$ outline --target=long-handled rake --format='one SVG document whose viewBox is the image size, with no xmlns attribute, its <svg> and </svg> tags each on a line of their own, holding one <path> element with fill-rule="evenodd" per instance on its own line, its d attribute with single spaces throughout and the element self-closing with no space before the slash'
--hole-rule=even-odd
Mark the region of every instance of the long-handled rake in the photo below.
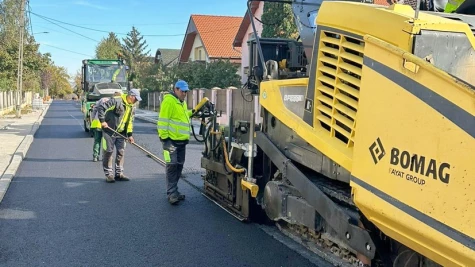
<svg viewBox="0 0 475 267">
<path fill-rule="evenodd" d="M 152 153 L 134 142 L 135 143 L 130 143 L 135 146 L 141 150 L 153 159 L 161 164 L 161 165 L 165 166 L 166 164 L 166 162 L 158 157 Z M 124 140 L 128 140 L 129 139 L 125 136 L 121 134 L 113 129 L 108 127 L 107 129 L 110 130 L 120 137 L 126 139 Z"/>
</svg>

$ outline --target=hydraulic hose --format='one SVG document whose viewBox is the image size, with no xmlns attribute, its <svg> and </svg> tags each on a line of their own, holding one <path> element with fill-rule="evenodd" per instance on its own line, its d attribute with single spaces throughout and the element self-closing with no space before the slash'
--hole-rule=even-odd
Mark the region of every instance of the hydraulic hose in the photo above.
<svg viewBox="0 0 475 267">
<path fill-rule="evenodd" d="M 202 141 L 201 139 L 200 141 L 196 135 L 195 130 L 193 126 L 194 125 L 191 125 L 192 129 L 192 133 L 196 141 L 197 141 L 201 143 L 205 142 L 209 135 L 209 133 L 208 135 L 206 131 L 204 135 Z M 210 120 L 206 123 L 202 123 L 204 122 L 200 121 L 201 124 L 205 125 L 205 130 L 206 128 L 212 121 L 213 120 Z"/>
<path fill-rule="evenodd" d="M 203 138 L 203 140 L 199 140 L 196 135 L 194 129 L 194 127 L 192 127 L 192 132 L 195 139 L 199 142 L 204 142 L 205 146 L 205 150 L 204 154 L 207 154 L 209 150 L 210 151 L 215 151 L 219 146 L 219 142 L 222 145 L 224 154 L 224 160 L 225 166 L 231 170 L 232 171 L 237 173 L 241 173 L 246 172 L 246 168 L 237 168 L 233 166 L 232 165 L 229 161 L 225 138 L 224 137 L 224 133 L 218 131 L 214 131 L 211 124 L 213 120 L 214 119 L 210 119 L 207 123 L 201 122 L 205 127 L 205 132 Z M 213 145 L 209 149 L 207 143 L 207 139 L 212 135 L 217 135 L 219 136 L 219 140 L 217 145 L 213 149 Z"/>
<path fill-rule="evenodd" d="M 236 168 L 229 162 L 228 155 L 226 147 L 226 143 L 224 138 L 222 138 L 222 142 L 224 154 L 226 164 L 228 168 L 237 173 L 242 173 L 246 171 L 244 168 L 239 168 L 241 169 Z"/>
</svg>

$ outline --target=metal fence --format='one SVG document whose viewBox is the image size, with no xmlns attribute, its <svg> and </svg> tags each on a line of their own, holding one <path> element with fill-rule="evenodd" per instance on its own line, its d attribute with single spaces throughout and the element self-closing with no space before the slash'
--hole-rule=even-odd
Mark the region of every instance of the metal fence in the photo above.
<svg viewBox="0 0 475 267">
<path fill-rule="evenodd" d="M 217 121 L 222 125 L 227 125 L 229 122 L 229 114 L 233 111 L 233 120 L 250 120 L 250 113 L 255 110 L 256 114 L 256 123 L 260 123 L 262 120 L 260 116 L 260 107 L 258 101 L 258 96 L 243 95 L 241 89 L 229 88 L 224 89 L 194 89 L 189 92 L 185 100 L 190 109 L 198 104 L 204 97 L 208 97 L 212 103 L 214 103 L 217 111 L 221 113 L 221 117 Z M 163 93 L 159 92 L 148 93 L 148 100 L 146 109 L 159 112 L 161 100 L 163 99 Z"/>
<path fill-rule="evenodd" d="M 15 110 L 16 104 L 16 100 L 19 94 L 17 91 L 4 91 L 0 92 L 0 115 L 3 115 L 12 111 Z M 22 93 L 23 97 L 22 106 L 29 105 L 31 105 L 33 101 L 33 92 L 24 92 Z"/>
</svg>

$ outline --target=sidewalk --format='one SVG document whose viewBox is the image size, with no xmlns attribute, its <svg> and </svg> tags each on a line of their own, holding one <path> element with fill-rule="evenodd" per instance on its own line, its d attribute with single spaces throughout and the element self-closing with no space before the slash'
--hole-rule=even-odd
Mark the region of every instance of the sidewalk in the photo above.
<svg viewBox="0 0 475 267">
<path fill-rule="evenodd" d="M 8 115 L 0 118 L 0 198 L 0 203 L 9 187 L 11 181 L 15 175 L 17 170 L 26 154 L 33 140 L 35 133 L 39 127 L 44 116 L 49 108 L 50 104 L 44 104 L 44 109 L 34 110 L 30 113 L 22 115 L 21 119 L 14 118 L 14 115 Z"/>
</svg>

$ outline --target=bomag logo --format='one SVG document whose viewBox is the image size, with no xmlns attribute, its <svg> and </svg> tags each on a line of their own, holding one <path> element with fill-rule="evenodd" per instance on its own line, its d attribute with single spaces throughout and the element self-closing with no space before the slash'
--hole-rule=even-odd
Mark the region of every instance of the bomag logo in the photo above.
<svg viewBox="0 0 475 267">
<path fill-rule="evenodd" d="M 375 164 L 379 163 L 379 162 L 385 155 L 385 150 L 383 146 L 379 137 L 378 137 L 376 141 L 370 146 L 370 152 L 372 157 Z"/>
<path fill-rule="evenodd" d="M 422 155 L 412 154 L 408 151 L 407 151 L 394 147 L 390 149 L 389 162 L 390 166 L 389 169 L 389 173 L 394 176 L 422 186 L 426 184 L 425 178 L 432 178 L 433 180 L 437 180 L 443 183 L 448 184 L 450 180 L 450 164 L 446 162 L 437 162 L 437 160 Z M 375 165 L 382 161 L 386 154 L 383 144 L 379 137 L 377 140 L 370 145 L 369 150 Z"/>
</svg>

